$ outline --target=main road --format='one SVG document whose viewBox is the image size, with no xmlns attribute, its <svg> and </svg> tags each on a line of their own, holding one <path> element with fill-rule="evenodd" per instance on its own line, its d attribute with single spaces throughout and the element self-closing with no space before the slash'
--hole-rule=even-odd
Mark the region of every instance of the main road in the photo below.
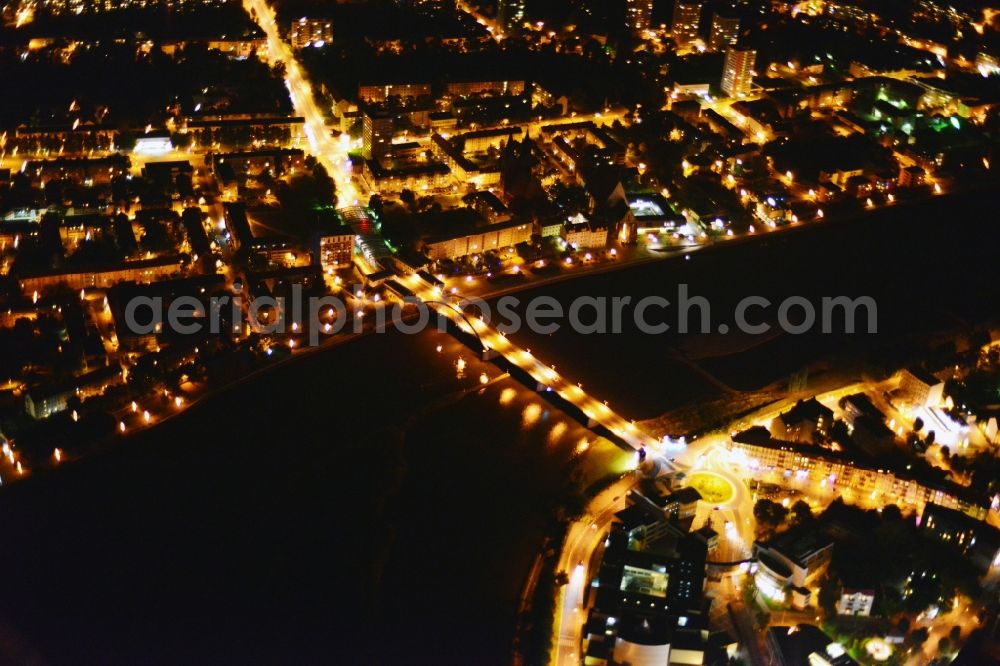
<svg viewBox="0 0 1000 666">
<path fill-rule="evenodd" d="M 273 65 L 283 64 L 285 72 L 285 81 L 295 113 L 304 118 L 305 131 L 311 151 L 333 179 L 336 185 L 338 199 L 342 205 L 358 204 L 359 194 L 351 179 L 351 168 L 348 156 L 349 142 L 346 136 L 334 138 L 323 113 L 314 96 L 312 88 L 288 43 L 283 39 L 279 30 L 274 9 L 264 0 L 244 0 L 244 8 L 254 18 L 266 37 L 267 47 L 266 52 L 268 61 Z"/>
</svg>

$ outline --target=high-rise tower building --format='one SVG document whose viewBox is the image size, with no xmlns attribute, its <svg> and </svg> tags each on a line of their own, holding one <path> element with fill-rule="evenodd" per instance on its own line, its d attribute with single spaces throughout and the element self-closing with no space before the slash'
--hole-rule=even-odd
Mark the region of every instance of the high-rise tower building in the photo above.
<svg viewBox="0 0 1000 666">
<path fill-rule="evenodd" d="M 650 28 L 653 8 L 653 0 L 627 0 L 626 6 L 627 18 L 627 26 L 632 32 L 640 33 Z"/>
<path fill-rule="evenodd" d="M 700 18 L 702 7 L 701 1 L 681 0 L 675 0 L 672 25 L 672 31 L 675 41 L 680 45 L 686 45 L 695 41 L 698 37 Z"/>
<path fill-rule="evenodd" d="M 731 47 L 727 50 L 721 83 L 722 90 L 731 97 L 744 97 L 749 93 L 752 81 L 752 72 L 755 61 L 756 51 L 752 49 L 743 49 L 735 47 Z"/>
<path fill-rule="evenodd" d="M 365 159 L 372 160 L 377 160 L 390 152 L 391 148 L 394 124 L 394 119 L 391 114 L 375 111 L 365 110 L 363 115 L 362 138 L 362 154 Z"/>
<path fill-rule="evenodd" d="M 740 21 L 739 17 L 730 17 L 722 15 L 716 12 L 713 16 L 709 37 L 708 49 L 712 51 L 717 51 L 722 50 L 730 46 L 735 46 L 739 35 Z"/>
<path fill-rule="evenodd" d="M 516 32 L 523 24 L 525 17 L 525 0 L 498 0 L 497 7 L 497 22 L 505 33 Z"/>
</svg>

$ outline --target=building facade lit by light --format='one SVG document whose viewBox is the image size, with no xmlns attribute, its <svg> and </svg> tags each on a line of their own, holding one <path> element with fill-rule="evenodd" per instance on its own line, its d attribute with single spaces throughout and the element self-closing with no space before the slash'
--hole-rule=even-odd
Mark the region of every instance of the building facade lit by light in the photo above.
<svg viewBox="0 0 1000 666">
<path fill-rule="evenodd" d="M 639 33 L 649 29 L 651 24 L 653 5 L 652 0 L 628 0 L 627 5 L 627 27 L 634 32 Z"/>
<path fill-rule="evenodd" d="M 374 160 L 385 156 L 390 152 L 394 127 L 394 119 L 391 114 L 366 111 L 363 116 L 362 129 L 362 156 L 368 160 Z"/>
<path fill-rule="evenodd" d="M 524 0 L 499 0 L 497 6 L 497 22 L 505 33 L 516 32 L 523 23 L 525 16 L 525 4 Z"/>
<path fill-rule="evenodd" d="M 722 90 L 731 97 L 744 97 L 749 94 L 752 81 L 752 73 L 757 51 L 750 49 L 731 48 L 727 50 L 721 83 Z"/>
<path fill-rule="evenodd" d="M 728 47 L 736 45 L 740 27 L 740 21 L 739 17 L 731 17 L 722 15 L 717 12 L 713 15 L 709 36 L 708 49 L 712 51 L 719 51 Z"/>
<path fill-rule="evenodd" d="M 289 34 L 289 41 L 294 49 L 300 49 L 308 47 L 321 47 L 332 40 L 332 23 L 328 20 L 303 17 L 291 23 Z"/>
<path fill-rule="evenodd" d="M 702 6 L 702 2 L 687 2 L 683 0 L 677 0 L 674 8 L 672 26 L 672 33 L 675 40 L 679 45 L 687 45 L 698 39 L 698 35 Z"/>
</svg>

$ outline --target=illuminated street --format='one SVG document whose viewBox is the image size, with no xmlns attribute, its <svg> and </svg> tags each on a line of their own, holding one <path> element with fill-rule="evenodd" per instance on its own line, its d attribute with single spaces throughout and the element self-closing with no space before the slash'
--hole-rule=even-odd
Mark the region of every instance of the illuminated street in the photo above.
<svg viewBox="0 0 1000 666">
<path fill-rule="evenodd" d="M 256 17 L 257 22 L 267 39 L 267 53 L 270 63 L 283 65 L 285 69 L 285 81 L 295 112 L 305 119 L 305 129 L 312 152 L 326 169 L 328 174 L 334 180 L 339 200 L 342 205 L 357 205 L 359 194 L 352 181 L 350 171 L 350 163 L 347 156 L 349 144 L 346 136 L 334 138 L 325 121 L 324 115 L 316 103 L 312 89 L 290 47 L 282 38 L 278 26 L 274 9 L 264 0 L 245 0 L 247 11 Z"/>
</svg>

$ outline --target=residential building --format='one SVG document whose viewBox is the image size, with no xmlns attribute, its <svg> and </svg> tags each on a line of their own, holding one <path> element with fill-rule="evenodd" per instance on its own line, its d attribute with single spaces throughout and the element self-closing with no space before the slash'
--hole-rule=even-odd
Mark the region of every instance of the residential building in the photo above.
<svg viewBox="0 0 1000 666">
<path fill-rule="evenodd" d="M 461 235 L 437 239 L 426 242 L 424 250 L 429 258 L 433 260 L 444 259 L 451 259 L 512 246 L 530 240 L 532 231 L 532 224 L 515 220 L 505 223 L 497 224 L 475 232 Z"/>
<path fill-rule="evenodd" d="M 304 118 L 296 116 L 260 116 L 248 117 L 238 114 L 190 117 L 183 121 L 182 130 L 190 134 L 192 144 L 207 146 L 217 144 L 227 147 L 256 149 L 260 146 L 284 146 L 305 138 Z"/>
<path fill-rule="evenodd" d="M 124 281 L 151 282 L 180 273 L 183 262 L 179 255 L 132 261 L 127 261 L 120 265 L 96 267 L 84 269 L 77 268 L 52 271 L 22 276 L 20 280 L 21 290 L 29 298 L 36 292 L 40 293 L 47 289 L 63 285 L 74 292 L 82 289 L 107 288 Z"/>
<path fill-rule="evenodd" d="M 857 417 L 850 428 L 851 439 L 857 447 L 869 455 L 877 456 L 887 453 L 893 449 L 895 442 L 895 435 L 885 424 L 881 418 L 865 414 Z"/>
<path fill-rule="evenodd" d="M 838 615 L 848 615 L 869 617 L 871 613 L 875 597 L 875 590 L 870 588 L 863 588 L 851 587 L 844 585 L 841 589 L 840 597 L 835 604 Z"/>
<path fill-rule="evenodd" d="M 333 40 L 332 21 L 325 19 L 303 17 L 291 23 L 289 34 L 289 40 L 294 50 L 309 47 L 321 47 Z"/>
<path fill-rule="evenodd" d="M 975 65 L 980 74 L 984 76 L 990 76 L 1000 74 L 1000 57 L 986 51 L 981 51 L 976 54 Z"/>
<path fill-rule="evenodd" d="M 313 263 L 320 265 L 324 272 L 329 272 L 335 269 L 352 266 L 356 235 L 353 229 L 346 225 L 329 225 L 317 231 L 315 235 Z"/>
<path fill-rule="evenodd" d="M 498 0 L 497 7 L 497 22 L 501 28 L 506 33 L 515 32 L 520 29 L 524 21 L 525 15 L 525 0 Z"/>
<path fill-rule="evenodd" d="M 434 133 L 431 138 L 431 149 L 436 158 L 440 159 L 450 170 L 455 180 L 468 186 L 481 188 L 491 186 L 500 182 L 500 172 L 499 165 L 473 161 L 465 157 L 461 145 L 463 141 L 452 139 L 447 139 L 439 133 Z"/>
<path fill-rule="evenodd" d="M 453 138 L 453 145 L 460 146 L 463 153 L 477 153 L 484 152 L 491 148 L 500 148 L 513 138 L 520 139 L 524 131 L 518 127 L 503 127 L 499 128 L 477 130 L 464 133 Z"/>
<path fill-rule="evenodd" d="M 375 104 L 388 102 L 392 100 L 396 100 L 405 105 L 412 101 L 432 96 L 431 83 L 388 83 L 386 84 L 367 84 L 359 85 L 358 92 L 359 101 L 366 104 Z"/>
<path fill-rule="evenodd" d="M 362 177 L 370 190 L 382 194 L 397 194 L 405 189 L 427 192 L 442 191 L 452 186 L 454 179 L 447 165 L 439 162 L 408 162 L 383 164 L 377 160 L 365 159 L 362 166 Z"/>
<path fill-rule="evenodd" d="M 932 503 L 958 510 L 978 520 L 985 520 L 989 505 L 988 499 L 950 482 L 912 477 L 906 469 L 895 470 L 884 467 L 878 468 L 852 459 L 844 454 L 814 446 L 771 440 L 764 428 L 739 432 L 731 438 L 731 449 L 739 461 L 753 477 L 764 480 L 776 475 L 781 481 L 819 487 L 842 495 L 846 501 L 855 502 L 880 496 L 904 509 L 909 507 L 921 511 L 927 504 Z"/>
<path fill-rule="evenodd" d="M 726 55 L 721 84 L 722 90 L 731 97 L 743 97 L 749 94 L 752 82 L 753 70 L 757 51 L 750 49 L 731 47 L 726 51 Z"/>
<path fill-rule="evenodd" d="M 941 541 L 955 546 L 983 573 L 1000 566 L 1000 530 L 990 524 L 976 520 L 961 512 L 934 504 L 927 504 L 920 521 L 921 530 Z"/>
<path fill-rule="evenodd" d="M 913 405 L 923 407 L 931 407 L 938 406 L 943 401 L 944 382 L 938 379 L 932 374 L 919 368 L 909 368 L 900 371 L 900 384 L 899 389 L 903 399 Z"/>
<path fill-rule="evenodd" d="M 477 212 L 489 224 L 496 224 L 506 222 L 511 219 L 511 213 L 505 204 L 493 193 L 489 191 L 476 191 L 463 197 L 463 201 Z"/>
<path fill-rule="evenodd" d="M 70 215 L 68 210 L 67 215 L 60 220 L 59 233 L 63 246 L 68 252 L 72 252 L 84 241 L 102 238 L 107 234 L 111 226 L 111 220 L 106 216 L 98 214 L 78 214 Z"/>
<path fill-rule="evenodd" d="M 843 419 L 849 427 L 853 427 L 857 418 L 863 416 L 867 416 L 884 421 L 884 414 L 877 408 L 866 394 L 862 393 L 854 393 L 841 398 L 838 402 L 843 414 Z"/>
<path fill-rule="evenodd" d="M 376 160 L 390 154 L 394 127 L 394 118 L 392 114 L 384 112 L 371 110 L 365 110 L 363 116 L 362 139 L 362 155 L 365 160 Z"/>
<path fill-rule="evenodd" d="M 672 24 L 672 31 L 673 37 L 677 44 L 683 46 L 689 45 L 698 39 L 700 19 L 702 8 L 702 3 L 696 0 L 675 0 Z"/>
<path fill-rule="evenodd" d="M 772 421 L 770 432 L 775 439 L 813 444 L 817 444 L 826 437 L 833 422 L 833 411 L 820 403 L 814 397 L 807 400 L 800 400 L 790 409 L 780 414 Z"/>
<path fill-rule="evenodd" d="M 266 171 L 271 171 L 273 175 L 282 175 L 287 172 L 303 167 L 305 163 L 304 152 L 300 149 L 287 149 L 274 148 L 274 149 L 216 153 L 211 156 L 213 171 L 217 173 L 221 164 L 229 164 L 236 174 L 256 176 Z"/>
<path fill-rule="evenodd" d="M 898 183 L 901 188 L 915 187 L 919 187 L 925 184 L 925 178 L 926 172 L 922 167 L 915 165 L 901 167 Z"/>
<path fill-rule="evenodd" d="M 189 342 L 230 329 L 233 324 L 231 308 L 213 308 L 211 299 L 223 293 L 226 287 L 225 275 L 213 273 L 208 275 L 162 280 L 147 284 L 132 282 L 121 283 L 109 289 L 107 293 L 108 307 L 114 322 L 115 335 L 121 351 L 132 352 L 152 351 L 157 349 L 162 341 L 178 342 L 183 341 Z M 196 330 L 187 332 L 153 321 L 153 313 L 144 307 L 131 315 L 127 314 L 129 305 L 141 301 L 158 303 L 162 305 L 160 312 L 169 312 L 176 302 L 181 313 L 191 312 L 192 321 L 202 323 Z M 201 315 L 195 315 L 194 301 L 200 303 Z M 186 315 L 182 315 L 183 320 L 188 321 Z"/>
<path fill-rule="evenodd" d="M 453 81 L 445 84 L 444 94 L 451 97 L 490 96 L 516 96 L 524 94 L 527 83 L 523 80 L 492 79 L 489 80 Z"/>
<path fill-rule="evenodd" d="M 226 38 L 209 40 L 205 42 L 208 49 L 220 51 L 230 57 L 242 59 L 254 57 L 268 45 L 265 37 L 261 36 L 260 37 L 240 38 Z M 177 44 L 173 45 L 175 49 L 179 45 L 186 45 L 186 40 L 182 40 Z M 161 45 L 161 48 L 166 48 L 168 45 Z"/>
<path fill-rule="evenodd" d="M 23 173 L 29 177 L 34 185 L 50 180 L 66 179 L 82 185 L 98 185 L 110 183 L 113 179 L 128 174 L 132 165 L 128 156 L 117 154 L 111 156 L 95 158 L 68 158 L 62 157 L 53 159 L 31 160 L 24 165 Z"/>
<path fill-rule="evenodd" d="M 712 19 L 709 35 L 708 49 L 711 51 L 719 51 L 736 45 L 738 39 L 740 26 L 740 20 L 738 16 L 728 16 L 715 12 Z"/>
<path fill-rule="evenodd" d="M 626 19 L 628 29 L 636 33 L 640 33 L 650 28 L 653 8 L 653 0 L 626 0 Z"/>
<path fill-rule="evenodd" d="M 25 394 L 24 402 L 26 414 L 37 420 L 44 419 L 68 409 L 69 400 L 75 396 L 82 400 L 89 397 L 102 394 L 108 387 L 123 383 L 122 370 L 118 365 L 99 368 L 81 375 L 68 381 L 53 385 L 40 386 L 29 389 Z"/>
<path fill-rule="evenodd" d="M 589 220 L 580 213 L 570 218 L 564 223 L 562 231 L 562 238 L 568 245 L 578 249 L 593 248 L 603 248 L 607 246 L 608 238 L 608 227 Z"/>
</svg>

